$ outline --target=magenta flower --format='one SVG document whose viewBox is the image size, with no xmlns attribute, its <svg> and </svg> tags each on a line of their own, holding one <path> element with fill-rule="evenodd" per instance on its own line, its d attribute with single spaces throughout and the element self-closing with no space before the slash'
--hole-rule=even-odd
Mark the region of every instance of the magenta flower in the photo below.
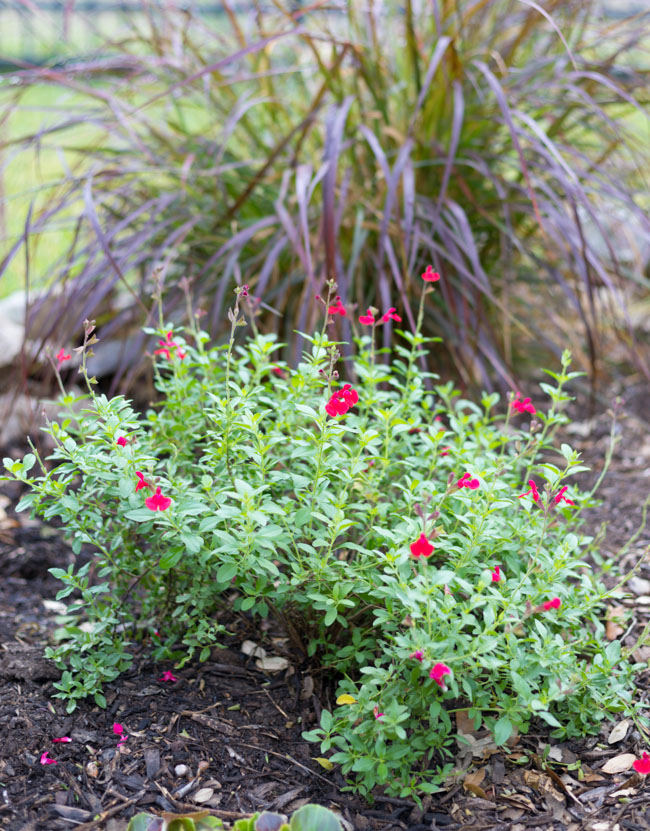
<svg viewBox="0 0 650 831">
<path fill-rule="evenodd" d="M 330 306 L 327 310 L 328 314 L 333 316 L 338 314 L 344 317 L 347 315 L 346 308 L 342 305 L 340 296 L 336 296 L 335 301 L 336 301 L 335 305 Z"/>
<path fill-rule="evenodd" d="M 119 723 L 113 723 L 112 729 L 115 735 L 120 736 L 117 745 L 118 747 L 126 742 L 128 738 L 128 736 L 124 734 L 124 730 L 123 726 Z"/>
<path fill-rule="evenodd" d="M 270 370 L 272 374 L 273 374 L 282 379 L 286 379 L 287 375 L 285 370 L 278 366 L 273 366 Z"/>
<path fill-rule="evenodd" d="M 166 497 L 162 495 L 160 487 L 157 487 L 154 495 L 145 499 L 145 506 L 153 511 L 163 511 L 169 508 L 172 502 L 171 498 Z"/>
<path fill-rule="evenodd" d="M 60 368 L 64 362 L 71 359 L 71 355 L 66 353 L 62 347 L 56 355 L 57 365 L 57 369 L 61 369 Z"/>
<path fill-rule="evenodd" d="M 441 277 L 439 273 L 434 271 L 432 265 L 428 265 L 424 273 L 422 273 L 421 278 L 426 282 L 435 282 L 440 281 Z"/>
<path fill-rule="evenodd" d="M 635 760 L 633 763 L 633 767 L 635 771 L 644 776 L 650 774 L 650 757 L 647 752 L 643 752 L 641 760 Z"/>
<path fill-rule="evenodd" d="M 402 318 L 396 312 L 396 307 L 390 307 L 386 313 L 382 317 L 382 322 L 386 323 L 390 320 L 397 322 L 402 322 Z"/>
<path fill-rule="evenodd" d="M 540 496 L 535 482 L 532 479 L 528 481 L 529 489 L 524 493 L 518 496 L 518 498 L 522 498 L 530 494 L 532 498 L 536 503 L 540 501 Z"/>
<path fill-rule="evenodd" d="M 434 547 L 428 540 L 425 534 L 421 533 L 418 539 L 410 545 L 411 555 L 417 558 L 421 556 L 427 558 L 433 553 Z"/>
<path fill-rule="evenodd" d="M 166 335 L 166 339 L 158 341 L 160 348 L 155 350 L 154 349 L 154 354 L 164 354 L 167 360 L 171 360 L 171 349 L 177 349 L 176 355 L 182 360 L 186 355 L 186 353 L 180 349 L 179 345 L 171 339 L 172 332 L 168 331 Z"/>
<path fill-rule="evenodd" d="M 558 503 L 564 502 L 569 505 L 574 506 L 575 502 L 564 496 L 565 493 L 569 486 L 563 486 L 558 493 L 554 498 L 555 504 L 560 504 Z"/>
<path fill-rule="evenodd" d="M 551 600 L 547 601 L 542 604 L 544 610 L 549 611 L 552 609 L 559 609 L 561 605 L 561 601 L 559 597 L 556 597 Z"/>
<path fill-rule="evenodd" d="M 40 758 L 40 764 L 44 765 L 59 764 L 56 760 L 48 757 L 48 751 L 45 751 Z"/>
<path fill-rule="evenodd" d="M 451 674 L 451 670 L 445 663 L 436 663 L 429 673 L 430 678 L 444 690 L 448 689 L 444 680 L 444 675 Z"/>
<path fill-rule="evenodd" d="M 136 471 L 136 476 L 138 477 L 138 481 L 135 488 L 136 492 L 140 490 L 145 488 L 152 487 L 150 483 L 145 480 L 144 475 L 140 471 Z"/>
<path fill-rule="evenodd" d="M 519 398 L 520 394 L 518 392 L 516 397 L 511 403 L 511 408 L 515 410 L 519 413 L 529 412 L 527 413 L 536 414 L 536 410 L 531 402 L 531 398 L 529 397 L 525 398 L 522 402 Z"/>
<path fill-rule="evenodd" d="M 409 658 L 417 660 L 421 663 L 422 663 L 423 659 L 423 651 L 418 649 L 413 652 L 409 655 Z"/>
<path fill-rule="evenodd" d="M 496 583 L 500 582 L 502 578 L 500 572 L 500 567 L 497 565 L 493 571 L 491 576 L 492 582 L 496 582 Z"/>
<path fill-rule="evenodd" d="M 126 447 L 127 445 L 127 440 L 123 435 L 116 440 L 116 444 L 121 447 Z"/>
<path fill-rule="evenodd" d="M 358 321 L 363 325 L 370 326 L 375 323 L 375 318 L 371 312 L 370 308 L 368 308 L 365 315 L 359 316 Z"/>
<path fill-rule="evenodd" d="M 481 486 L 479 480 L 475 478 L 471 478 L 471 475 L 467 472 L 457 481 L 457 485 L 459 489 L 465 488 L 469 488 L 473 490 L 477 489 Z"/>
<path fill-rule="evenodd" d="M 162 676 L 156 680 L 163 682 L 168 682 L 166 681 L 175 682 L 178 680 L 171 671 L 164 671 Z"/>
<path fill-rule="evenodd" d="M 383 712 L 379 712 L 379 710 L 377 706 L 375 706 L 373 710 L 374 716 L 376 720 L 378 720 L 382 718 L 385 714 Z"/>
<path fill-rule="evenodd" d="M 69 737 L 65 736 L 63 737 L 57 738 L 53 738 L 50 740 L 54 743 L 69 743 L 73 740 Z"/>
<path fill-rule="evenodd" d="M 351 388 L 351 384 L 346 384 L 343 388 L 333 393 L 325 406 L 326 413 L 332 417 L 346 414 L 351 407 L 358 403 L 359 398 L 357 392 Z"/>
<path fill-rule="evenodd" d="M 447 456 L 449 455 L 450 447 L 448 446 L 444 446 L 446 447 L 443 447 L 440 453 L 441 456 Z"/>
</svg>

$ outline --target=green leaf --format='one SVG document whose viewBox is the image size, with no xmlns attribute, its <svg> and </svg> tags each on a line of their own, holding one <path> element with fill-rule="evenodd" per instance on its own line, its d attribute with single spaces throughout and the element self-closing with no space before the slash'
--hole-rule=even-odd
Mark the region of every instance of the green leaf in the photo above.
<svg viewBox="0 0 650 831">
<path fill-rule="evenodd" d="M 493 732 L 495 744 L 499 746 L 505 744 L 512 734 L 512 722 L 506 717 L 504 716 L 499 718 L 495 724 Z"/>
<path fill-rule="evenodd" d="M 199 552 L 203 546 L 204 542 L 202 537 L 200 536 L 183 532 L 180 537 L 189 554 L 195 554 Z"/>
<path fill-rule="evenodd" d="M 293 814 L 289 825 L 290 831 L 343 831 L 342 827 L 340 822 L 333 812 L 322 806 L 309 804 L 301 807 Z"/>
<path fill-rule="evenodd" d="M 227 583 L 232 581 L 232 578 L 236 576 L 238 572 L 238 564 L 231 562 L 225 562 L 219 568 L 216 577 L 218 583 Z"/>
</svg>

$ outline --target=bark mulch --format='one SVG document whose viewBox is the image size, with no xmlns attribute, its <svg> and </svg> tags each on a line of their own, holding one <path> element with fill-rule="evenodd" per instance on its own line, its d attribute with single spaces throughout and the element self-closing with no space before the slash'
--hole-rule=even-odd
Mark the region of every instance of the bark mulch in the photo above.
<svg viewBox="0 0 650 831">
<path fill-rule="evenodd" d="M 46 571 L 51 566 L 65 567 L 72 555 L 53 529 L 12 513 L 18 492 L 7 484 L 0 502 L 0 827 L 20 831 L 62 829 L 122 831 L 135 813 L 185 812 L 205 808 L 228 822 L 266 808 L 288 814 L 309 800 L 337 810 L 349 828 L 363 831 L 492 829 L 558 831 L 644 831 L 650 827 L 650 790 L 622 754 L 638 756 L 648 740 L 634 724 L 607 723 L 599 736 L 575 742 L 555 742 L 544 729 L 513 742 L 506 753 L 493 747 L 489 737 L 460 723 L 469 733 L 467 747 L 460 750 L 456 765 L 464 772 L 420 808 L 410 801 L 376 795 L 372 804 L 342 790 L 346 784 L 338 769 L 326 770 L 316 760 L 319 747 L 302 741 L 301 732 L 317 723 L 321 707 L 332 706 L 291 652 L 288 639 L 243 617 L 230 620 L 228 641 L 204 663 L 189 664 L 179 670 L 137 656 L 132 669 L 108 686 L 105 711 L 86 700 L 67 716 L 64 703 L 51 697 L 58 672 L 41 654 L 56 626 L 54 597 L 60 585 Z M 641 523 L 641 507 L 650 489 L 650 431 L 644 417 L 630 414 L 619 423 L 622 437 L 600 495 L 603 503 L 588 514 L 594 534 L 603 521 L 609 524 L 600 552 L 607 564 Z M 609 612 L 608 636 L 631 644 L 650 617 L 650 561 L 644 561 L 627 592 Z M 606 453 L 609 418 L 604 414 L 573 427 L 569 438 L 592 467 L 585 484 L 597 477 Z M 239 648 L 247 638 L 264 645 L 271 654 L 289 657 L 289 670 L 274 674 L 264 673 Z M 621 567 L 630 568 L 650 544 L 650 533 L 644 529 L 622 558 Z M 647 394 L 640 388 L 631 398 L 640 414 L 647 412 Z M 637 696 L 648 697 L 650 672 L 639 677 Z M 650 645 L 640 646 L 635 658 L 650 663 Z M 113 723 L 121 724 L 128 739 L 119 746 Z M 631 618 L 621 625 L 618 618 L 625 607 L 633 609 Z M 166 669 L 174 672 L 177 682 L 158 680 Z M 58 764 L 40 764 L 45 750 Z M 52 743 L 52 737 L 70 736 L 71 743 Z"/>
</svg>

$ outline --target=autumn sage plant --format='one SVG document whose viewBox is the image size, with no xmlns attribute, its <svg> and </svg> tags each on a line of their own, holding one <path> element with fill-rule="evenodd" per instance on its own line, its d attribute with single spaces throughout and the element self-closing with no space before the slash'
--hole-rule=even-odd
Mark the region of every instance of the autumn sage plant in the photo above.
<svg viewBox="0 0 650 831">
<path fill-rule="evenodd" d="M 230 313 L 231 333 L 226 344 L 210 346 L 196 315 L 187 329 L 160 324 L 152 360 L 159 399 L 141 414 L 124 397 L 99 395 L 87 367 L 97 335 L 89 321 L 78 355 L 89 392 L 80 398 L 63 392 L 61 419 L 44 426 L 55 447 L 48 461 L 31 452 L 22 461 L 4 460 L 8 474 L 28 486 L 19 506 L 47 520 L 58 518 L 81 566 L 50 570 L 63 584 L 56 598 L 68 603 L 49 655 L 63 672 L 55 688 L 70 710 L 86 695 L 105 707 L 102 689 L 132 662 L 135 641 L 147 645 L 153 657 L 183 665 L 194 655 L 205 662 L 235 613 L 276 620 L 291 640 L 291 659 L 337 685 L 321 697 L 333 703 L 303 736 L 339 767 L 352 788 L 367 794 L 377 785 L 400 797 L 434 792 L 455 766 L 458 712 L 491 733 L 497 746 L 545 722 L 557 738 L 584 735 L 621 710 L 643 719 L 632 694 L 635 668 L 619 640 L 607 641 L 603 621 L 607 590 L 584 557 L 596 543 L 581 519 L 594 494 L 579 492 L 571 477 L 585 469 L 571 446 L 553 444 L 572 377 L 569 354 L 541 388 L 550 405 L 542 412 L 523 394 L 485 394 L 475 403 L 422 368 L 429 340 L 420 335 L 424 303 L 414 332 L 403 327 L 398 307 L 353 314 L 331 286 L 322 303 L 323 327 L 317 334 L 300 333 L 306 347 L 296 368 L 277 360 L 280 343 L 255 329 L 255 300 L 240 286 Z M 343 317 L 353 325 L 356 357 L 345 358 L 337 335 Z M 392 362 L 375 347 L 380 327 L 392 326 Z M 440 275 L 429 266 L 421 276 L 422 297 L 436 290 Z M 240 343 L 236 333 L 249 322 L 252 333 Z M 62 349 L 54 368 L 73 359 Z"/>
</svg>

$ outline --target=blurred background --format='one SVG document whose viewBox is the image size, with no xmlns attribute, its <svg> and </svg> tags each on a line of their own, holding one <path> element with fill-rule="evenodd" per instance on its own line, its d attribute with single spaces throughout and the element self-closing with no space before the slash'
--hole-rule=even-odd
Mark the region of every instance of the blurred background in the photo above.
<svg viewBox="0 0 650 831">
<path fill-rule="evenodd" d="M 411 329 L 422 283 L 419 275 L 430 262 L 443 276 L 426 307 L 425 334 L 444 338 L 432 357 L 432 368 L 468 388 L 514 388 L 570 348 L 596 391 L 614 375 L 648 380 L 650 360 L 650 162 L 650 10 L 645 0 L 341 0 L 192 3 L 95 0 L 5 0 L 0 3 L 0 358 L 7 387 L 19 378 L 45 379 L 44 353 L 77 345 L 84 317 L 96 318 L 102 339 L 93 370 L 126 389 L 146 372 L 148 342 L 139 331 L 150 315 L 155 274 L 163 281 L 167 318 L 181 323 L 188 315 L 180 280 L 190 280 L 191 305 L 215 339 L 224 336 L 234 285 L 248 283 L 257 302 L 261 328 L 279 332 L 289 361 L 298 360 L 302 332 L 318 324 L 321 309 L 313 297 L 333 278 L 349 315 L 337 319 L 337 332 L 348 340 L 366 306 L 395 307 Z M 383 328 L 384 347 L 391 346 L 392 332 Z"/>
</svg>

